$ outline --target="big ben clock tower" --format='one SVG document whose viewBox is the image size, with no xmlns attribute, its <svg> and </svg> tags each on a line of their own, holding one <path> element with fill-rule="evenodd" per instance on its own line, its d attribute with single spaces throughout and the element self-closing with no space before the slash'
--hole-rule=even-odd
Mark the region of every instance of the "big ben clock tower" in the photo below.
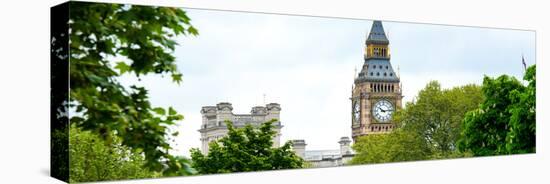
<svg viewBox="0 0 550 184">
<path fill-rule="evenodd" d="M 392 119 L 392 115 L 397 109 L 401 108 L 402 98 L 403 98 L 401 90 L 400 79 L 396 74 L 393 69 L 390 61 L 389 42 L 386 35 L 381 21 L 374 21 L 370 32 L 366 40 L 365 44 L 364 63 L 360 72 L 355 78 L 352 90 L 351 104 L 352 108 L 352 136 L 355 142 L 359 136 L 374 134 L 386 133 L 390 132 L 395 128 L 395 124 Z"/>
</svg>

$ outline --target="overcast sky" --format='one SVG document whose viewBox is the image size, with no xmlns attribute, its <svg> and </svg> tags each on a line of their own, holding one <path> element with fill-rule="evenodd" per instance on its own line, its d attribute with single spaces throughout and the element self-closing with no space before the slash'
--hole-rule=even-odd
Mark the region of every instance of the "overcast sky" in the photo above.
<svg viewBox="0 0 550 184">
<path fill-rule="evenodd" d="M 177 64 L 183 75 L 183 84 L 175 85 L 169 77 L 153 76 L 142 77 L 141 81 L 127 75 L 121 78 L 125 84 L 134 83 L 148 88 L 153 106 L 172 106 L 186 118 L 177 126 L 180 133 L 174 144 L 176 154 L 188 156 L 190 148 L 200 147 L 200 135 L 198 130 L 202 121 L 200 111 L 202 106 L 214 105 L 221 101 L 233 103 L 233 112 L 240 114 L 249 113 L 252 106 L 264 105 L 264 95 L 267 103 L 275 102 L 281 104 L 282 140 L 305 139 L 308 150 L 321 149 L 339 149 L 338 140 L 343 136 L 351 136 L 351 90 L 355 68 L 360 69 L 363 63 L 364 42 L 372 24 L 372 20 L 356 20 L 219 11 L 186 9 L 191 22 L 199 31 L 200 36 L 178 38 L 179 45 L 175 51 Z M 399 65 L 405 101 L 409 101 L 431 80 L 437 80 L 446 88 L 473 83 L 481 84 L 483 75 L 495 76 L 506 74 L 521 78 L 523 70 L 521 59 L 523 53 L 528 65 L 535 64 L 535 32 L 526 31 L 401 23 L 383 21 L 383 25 L 390 41 L 391 62 L 396 72 Z"/>
</svg>

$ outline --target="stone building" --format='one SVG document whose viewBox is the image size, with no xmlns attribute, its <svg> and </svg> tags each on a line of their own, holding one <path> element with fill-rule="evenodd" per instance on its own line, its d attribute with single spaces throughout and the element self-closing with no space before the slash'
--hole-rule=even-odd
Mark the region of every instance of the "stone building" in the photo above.
<svg viewBox="0 0 550 184">
<path fill-rule="evenodd" d="M 302 157 L 305 161 L 310 163 L 312 167 L 316 168 L 323 167 L 332 167 L 345 165 L 349 161 L 353 158 L 354 154 L 352 150 L 350 145 L 351 141 L 348 137 L 341 137 L 339 143 L 341 149 L 327 150 L 306 150 L 306 144 L 304 140 L 293 140 L 293 145 L 292 149 L 298 156 Z"/>
<path fill-rule="evenodd" d="M 256 127 L 267 121 L 274 119 L 279 120 L 273 124 L 275 128 L 276 134 L 273 139 L 273 147 L 279 147 L 280 143 L 281 130 L 282 126 L 280 120 L 280 114 L 281 108 L 279 104 L 275 103 L 270 103 L 265 106 L 258 106 L 252 107 L 250 114 L 235 114 L 232 112 L 233 108 L 231 103 L 226 102 L 222 102 L 214 106 L 205 106 L 201 108 L 202 120 L 201 128 L 198 130 L 201 134 L 201 151 L 203 154 L 207 154 L 209 149 L 208 143 L 221 138 L 227 134 L 228 130 L 225 121 L 228 120 L 233 122 L 234 127 L 239 128 L 243 127 L 247 124 L 250 124 Z"/>
<path fill-rule="evenodd" d="M 392 120 L 392 115 L 397 109 L 401 108 L 402 100 L 402 92 L 400 78 L 393 69 L 392 65 L 390 61 L 391 57 L 389 47 L 389 41 L 386 35 L 381 21 L 374 21 L 372 25 L 371 30 L 367 37 L 365 44 L 364 62 L 360 73 L 355 77 L 351 98 L 351 112 L 352 120 L 351 124 L 352 134 L 352 138 L 356 141 L 359 136 L 391 132 L 395 128 L 395 124 Z"/>
</svg>

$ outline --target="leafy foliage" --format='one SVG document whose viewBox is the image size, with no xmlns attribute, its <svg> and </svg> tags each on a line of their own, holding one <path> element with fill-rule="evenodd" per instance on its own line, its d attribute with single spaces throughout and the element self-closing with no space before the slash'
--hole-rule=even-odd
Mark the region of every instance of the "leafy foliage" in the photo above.
<svg viewBox="0 0 550 184">
<path fill-rule="evenodd" d="M 80 182 L 99 181 L 123 179 L 132 179 L 156 177 L 160 176 L 160 174 L 143 167 L 145 163 L 144 157 L 140 154 L 131 151 L 131 149 L 120 144 L 120 139 L 115 137 L 111 143 L 106 142 L 96 134 L 89 131 L 83 131 L 72 125 L 70 131 L 70 143 L 69 147 L 70 155 L 70 182 Z"/>
<path fill-rule="evenodd" d="M 421 136 L 417 135 L 413 132 L 406 132 L 398 130 L 388 134 L 376 134 L 360 137 L 358 141 L 353 145 L 353 149 L 357 152 L 349 164 L 359 164 L 382 163 L 390 162 L 409 161 L 429 159 L 429 155 L 431 154 L 431 150 L 424 140 L 422 140 Z"/>
<path fill-rule="evenodd" d="M 353 147 L 356 152 L 356 156 L 351 160 L 350 164 L 359 164 L 391 162 L 436 159 L 464 157 L 471 156 L 470 152 L 459 152 L 456 148 L 456 142 L 459 138 L 462 119 L 468 111 L 477 108 L 483 99 L 480 87 L 475 85 L 469 85 L 447 89 L 441 89 L 440 84 L 436 81 L 430 81 L 425 88 L 420 91 L 415 101 L 407 103 L 404 109 L 398 110 L 393 118 L 397 125 L 397 129 L 390 133 L 386 134 L 376 134 L 360 137 Z"/>
<path fill-rule="evenodd" d="M 51 173 L 53 177 L 60 179 L 64 181 L 68 181 L 70 173 L 69 158 L 70 160 L 69 151 L 69 130 L 68 126 L 64 126 L 66 127 L 51 130 L 50 154 L 51 156 Z"/>
<path fill-rule="evenodd" d="M 125 73 L 133 74 L 137 76 L 152 74 L 170 75 L 175 83 L 179 83 L 182 79 L 182 74 L 178 72 L 175 62 L 175 58 L 172 54 L 176 44 L 174 37 L 178 35 L 198 35 L 197 30 L 191 26 L 189 18 L 183 10 L 176 8 L 97 3 L 71 2 L 69 23 L 70 29 L 70 105 L 77 113 L 71 117 L 71 123 L 87 131 L 93 132 L 105 140 L 107 145 L 111 144 L 114 139 L 120 138 L 120 143 L 135 152 L 144 154 L 146 167 L 154 171 L 164 171 L 166 175 L 177 175 L 192 174 L 192 170 L 186 169 L 190 166 L 184 159 L 173 156 L 169 154 L 170 147 L 169 140 L 171 133 L 168 128 L 176 123 L 184 117 L 171 108 L 152 107 L 148 100 L 147 89 L 134 85 L 129 88 L 124 87 L 117 81 L 117 77 Z M 115 63 L 114 58 L 122 60 Z"/>
<path fill-rule="evenodd" d="M 517 153 L 531 153 L 536 151 L 536 144 L 535 140 L 536 136 L 536 83 L 535 76 L 536 66 L 530 66 L 526 72 L 524 79 L 529 83 L 526 87 L 513 77 L 503 75 L 495 79 L 485 76 L 482 89 L 485 99 L 478 109 L 468 112 L 464 120 L 462 135 L 459 146 L 460 150 L 466 150 L 470 151 L 475 155 L 483 156 L 488 155 L 510 154 Z"/>
<path fill-rule="evenodd" d="M 424 89 L 419 92 L 416 101 L 407 103 L 406 108 L 398 111 L 395 116 L 395 121 L 399 123 L 398 126 L 408 132 L 413 132 L 421 136 L 435 153 L 439 153 L 443 155 L 451 154 L 456 151 L 456 143 L 459 138 L 461 130 L 461 124 L 466 112 L 475 109 L 482 102 L 483 98 L 480 87 L 475 85 L 467 85 L 450 89 L 441 89 L 440 84 L 436 81 L 431 81 Z"/>
<path fill-rule="evenodd" d="M 232 122 L 225 121 L 229 132 L 226 136 L 209 144 L 209 151 L 207 155 L 202 154 L 199 150 L 195 148 L 191 149 L 192 165 L 200 174 L 224 173 L 237 172 L 256 171 L 281 169 L 302 168 L 304 163 L 303 159 L 296 155 L 291 149 L 292 144 L 290 141 L 285 143 L 282 147 L 276 148 L 272 148 L 273 143 L 272 140 L 276 133 L 273 129 L 272 123 L 276 121 L 275 119 L 264 123 L 258 128 L 254 128 L 249 124 L 242 128 L 237 128 L 233 127 Z"/>
</svg>

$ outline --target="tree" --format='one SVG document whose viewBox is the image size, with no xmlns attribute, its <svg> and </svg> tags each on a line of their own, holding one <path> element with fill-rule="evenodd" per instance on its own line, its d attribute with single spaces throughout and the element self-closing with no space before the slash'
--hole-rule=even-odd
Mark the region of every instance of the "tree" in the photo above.
<svg viewBox="0 0 550 184">
<path fill-rule="evenodd" d="M 134 152 L 129 148 L 120 144 L 120 139 L 115 137 L 111 143 L 107 143 L 99 136 L 89 131 L 84 131 L 72 125 L 70 131 L 70 144 L 69 148 L 70 154 L 70 182 L 78 182 L 101 181 L 123 179 L 132 179 L 156 177 L 160 176 L 160 173 L 155 172 L 143 167 L 145 160 L 142 155 Z"/>
<path fill-rule="evenodd" d="M 353 148 L 356 152 L 356 154 L 348 164 L 363 164 L 380 163 L 404 161 L 425 160 L 430 158 L 431 150 L 424 140 L 413 132 L 406 132 L 399 130 L 395 130 L 394 132 L 387 134 L 376 134 L 360 137 L 358 141 L 353 146 Z"/>
<path fill-rule="evenodd" d="M 449 158 L 464 157 L 472 155 L 468 152 L 459 152 L 456 148 L 456 142 L 459 138 L 462 119 L 468 111 L 477 108 L 483 98 L 480 87 L 475 85 L 468 85 L 457 87 L 450 89 L 441 89 L 440 84 L 436 81 L 431 81 L 419 93 L 415 101 L 407 103 L 404 109 L 398 110 L 393 117 L 397 125 L 397 129 L 390 133 L 386 134 L 374 134 L 360 137 L 353 147 L 356 152 L 356 156 L 352 159 L 351 164 L 359 164 L 378 163 L 419 160 Z"/>
<path fill-rule="evenodd" d="M 536 65 L 528 68 L 523 79 L 528 82 L 528 84 L 523 91 L 517 90 L 513 91 L 510 95 L 512 103 L 509 107 L 508 111 L 511 113 L 509 124 L 510 128 L 506 138 L 506 148 L 509 153 L 532 153 L 536 152 Z"/>
<path fill-rule="evenodd" d="M 486 76 L 484 79 L 482 91 L 485 98 L 480 107 L 472 111 L 468 112 L 462 124 L 463 128 L 459 144 L 459 148 L 464 151 L 469 151 L 478 156 L 522 153 L 532 153 L 536 151 L 536 144 L 535 140 L 536 136 L 536 95 L 536 66 L 532 66 L 527 69 L 524 79 L 529 83 L 526 87 L 515 78 L 504 75 L 494 79 Z"/>
<path fill-rule="evenodd" d="M 69 106 L 77 112 L 72 114 L 70 122 L 83 130 L 92 132 L 100 136 L 109 146 L 114 139 L 120 139 L 120 143 L 135 152 L 143 154 L 145 158 L 145 167 L 155 171 L 164 172 L 165 175 L 179 175 L 192 174 L 185 159 L 170 155 L 169 138 L 178 132 L 170 132 L 168 128 L 176 123 L 184 117 L 171 108 L 152 107 L 148 99 L 147 90 L 143 87 L 133 85 L 127 88 L 120 84 L 116 78 L 126 73 L 139 77 L 148 74 L 159 74 L 171 76 L 172 80 L 179 84 L 182 79 L 182 74 L 178 72 L 175 62 L 175 58 L 172 54 L 177 44 L 173 39 L 178 35 L 198 35 L 197 31 L 190 23 L 190 19 L 182 9 L 176 8 L 98 3 L 70 2 L 70 19 L 68 23 L 70 28 L 69 56 L 70 60 L 70 98 L 68 102 Z"/>
<path fill-rule="evenodd" d="M 292 144 L 289 140 L 282 147 L 276 148 L 271 147 L 273 144 L 272 139 L 276 133 L 273 129 L 272 123 L 277 121 L 276 119 L 263 123 L 258 129 L 249 124 L 242 128 L 234 128 L 232 122 L 226 121 L 228 132 L 226 136 L 209 144 L 209 151 L 207 155 L 202 154 L 197 148 L 191 149 L 192 165 L 200 174 L 224 173 L 254 171 L 282 169 L 302 168 L 304 163 L 303 159 L 296 155 L 291 149 Z"/>
<path fill-rule="evenodd" d="M 456 151 L 456 143 L 459 138 L 461 130 L 461 124 L 466 112 L 477 108 L 483 98 L 480 87 L 475 85 L 468 85 L 457 87 L 450 89 L 441 89 L 440 84 L 436 81 L 431 81 L 424 89 L 420 91 L 415 101 L 407 103 L 406 108 L 398 111 L 394 118 L 400 128 L 407 132 L 413 132 L 423 138 L 434 152 L 434 154 L 438 154 L 444 156 L 452 154 Z"/>
</svg>

